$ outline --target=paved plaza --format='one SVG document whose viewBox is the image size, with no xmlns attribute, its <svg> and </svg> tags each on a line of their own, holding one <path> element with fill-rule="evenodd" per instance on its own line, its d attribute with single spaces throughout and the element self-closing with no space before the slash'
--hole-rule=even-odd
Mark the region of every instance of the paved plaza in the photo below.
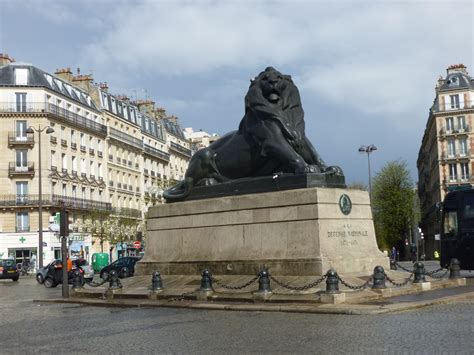
<svg viewBox="0 0 474 355">
<path fill-rule="evenodd" d="M 474 301 L 468 301 L 399 313 L 382 315 L 338 315 L 217 311 L 164 308 L 116 308 L 94 307 L 67 304 L 33 303 L 32 299 L 60 298 L 61 288 L 47 289 L 31 278 L 22 278 L 17 284 L 8 280 L 0 281 L 1 346 L 0 353 L 100 353 L 298 353 L 424 353 L 472 353 L 474 348 Z"/>
</svg>

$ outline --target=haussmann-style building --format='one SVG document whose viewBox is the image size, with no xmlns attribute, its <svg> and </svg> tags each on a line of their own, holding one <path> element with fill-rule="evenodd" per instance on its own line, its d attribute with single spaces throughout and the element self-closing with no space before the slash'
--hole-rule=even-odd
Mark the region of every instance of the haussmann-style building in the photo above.
<svg viewBox="0 0 474 355">
<path fill-rule="evenodd" d="M 418 191 L 420 200 L 421 218 L 421 227 L 424 234 L 425 246 L 425 253 L 428 258 L 432 258 L 435 250 L 439 250 L 440 217 L 439 206 L 447 192 L 460 189 L 470 189 L 474 184 L 474 136 L 473 132 L 474 122 L 474 81 L 463 64 L 448 66 L 446 77 L 440 77 L 436 85 L 434 102 L 430 110 L 417 161 L 418 173 Z"/>
<path fill-rule="evenodd" d="M 39 200 L 42 206 L 43 258 L 45 264 L 51 260 L 60 257 L 60 239 L 48 229 L 54 215 L 63 207 L 68 210 L 74 222 L 75 230 L 70 239 L 70 253 L 90 259 L 92 252 L 108 251 L 113 259 L 122 255 L 135 255 L 140 252 L 130 242 L 143 237 L 144 216 L 149 206 L 161 202 L 161 193 L 165 188 L 182 179 L 191 156 L 190 143 L 184 136 L 175 116 L 168 117 L 164 109 L 155 107 L 151 100 L 131 102 L 127 97 L 109 94 L 107 83 L 95 84 L 91 75 L 72 74 L 69 68 L 59 69 L 52 75 L 30 64 L 16 62 L 6 54 L 0 54 L 0 144 L 2 151 L 0 160 L 0 258 L 12 257 L 18 262 L 36 259 L 39 247 Z M 125 241 L 99 243 L 95 235 L 79 228 L 91 215 L 109 222 L 112 216 L 127 222 Z M 29 126 L 36 130 L 34 134 L 26 133 Z M 41 194 L 38 180 L 41 175 Z M 41 155 L 38 154 L 41 140 Z"/>
</svg>

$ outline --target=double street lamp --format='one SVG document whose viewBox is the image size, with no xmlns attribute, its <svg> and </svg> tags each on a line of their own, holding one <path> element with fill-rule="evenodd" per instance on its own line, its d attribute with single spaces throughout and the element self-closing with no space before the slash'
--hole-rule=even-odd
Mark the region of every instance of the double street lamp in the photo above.
<svg viewBox="0 0 474 355">
<path fill-rule="evenodd" d="M 371 177 L 370 158 L 370 153 L 378 149 L 377 148 L 375 145 L 371 144 L 367 146 L 363 145 L 359 148 L 359 152 L 362 153 L 367 153 L 368 162 L 368 166 L 369 186 L 369 193 L 370 201 L 372 196 L 371 195 L 372 191 L 371 184 Z"/>
<path fill-rule="evenodd" d="M 38 192 L 39 197 L 38 200 L 38 211 L 39 221 L 38 225 L 39 233 L 38 263 L 39 268 L 43 267 L 43 236 L 42 213 L 42 182 L 41 161 L 42 157 L 41 152 L 41 135 L 44 130 L 46 134 L 54 133 L 54 129 L 49 126 L 42 128 L 39 125 L 36 129 L 30 126 L 24 131 L 29 134 L 34 134 L 34 132 L 38 132 L 38 179 L 39 183 Z"/>
</svg>

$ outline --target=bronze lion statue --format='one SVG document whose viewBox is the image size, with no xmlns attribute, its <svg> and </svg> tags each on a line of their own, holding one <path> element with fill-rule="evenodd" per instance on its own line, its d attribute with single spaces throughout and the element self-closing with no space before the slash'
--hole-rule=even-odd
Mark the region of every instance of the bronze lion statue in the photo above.
<svg viewBox="0 0 474 355">
<path fill-rule="evenodd" d="M 237 179 L 265 176 L 270 176 L 276 173 L 304 174 L 311 173 L 330 174 L 343 176 L 343 172 L 339 167 L 333 166 L 328 167 L 321 158 L 305 134 L 304 114 L 298 90 L 289 75 L 284 75 L 272 67 L 268 67 L 255 78 L 251 82 L 248 92 L 245 98 L 245 114 L 240 123 L 238 130 L 225 135 L 206 148 L 200 150 L 192 157 L 185 175 L 185 179 L 175 186 L 164 192 L 164 197 L 171 202 L 185 199 L 193 186 L 211 185 Z"/>
</svg>

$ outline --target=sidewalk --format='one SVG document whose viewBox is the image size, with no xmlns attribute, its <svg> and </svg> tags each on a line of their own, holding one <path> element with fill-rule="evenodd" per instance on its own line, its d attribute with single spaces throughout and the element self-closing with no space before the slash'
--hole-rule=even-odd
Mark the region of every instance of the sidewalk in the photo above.
<svg viewBox="0 0 474 355">
<path fill-rule="evenodd" d="M 167 275 L 162 277 L 163 289 L 159 291 L 151 291 L 151 276 L 138 276 L 122 280 L 123 288 L 116 290 L 108 290 L 108 283 L 100 287 L 92 287 L 87 285 L 83 288 L 71 291 L 71 298 L 65 299 L 35 300 L 38 302 L 75 303 L 94 306 L 133 307 L 170 307 L 200 309 L 248 311 L 263 311 L 350 314 L 377 314 L 401 311 L 438 304 L 474 300 L 474 285 L 466 285 L 466 278 L 451 280 L 446 278 L 438 280 L 427 277 L 428 282 L 420 284 L 409 283 L 402 287 L 391 287 L 387 281 L 387 289 L 374 290 L 369 287 L 361 290 L 353 290 L 341 284 L 339 294 L 326 294 L 324 281 L 312 288 L 302 291 L 292 291 L 271 282 L 272 293 L 258 293 L 258 280 L 239 290 L 230 290 L 220 287 L 214 282 L 214 292 L 198 291 L 201 283 L 201 276 Z M 224 275 L 214 275 L 220 282 L 231 287 L 238 287 L 255 278 L 248 275 L 233 276 Z M 292 287 L 304 285 L 313 282 L 318 277 L 300 277 L 280 276 L 277 280 Z M 363 285 L 370 276 L 340 275 L 349 286 Z M 389 270 L 387 275 L 396 282 L 404 282 L 410 273 Z"/>
</svg>

